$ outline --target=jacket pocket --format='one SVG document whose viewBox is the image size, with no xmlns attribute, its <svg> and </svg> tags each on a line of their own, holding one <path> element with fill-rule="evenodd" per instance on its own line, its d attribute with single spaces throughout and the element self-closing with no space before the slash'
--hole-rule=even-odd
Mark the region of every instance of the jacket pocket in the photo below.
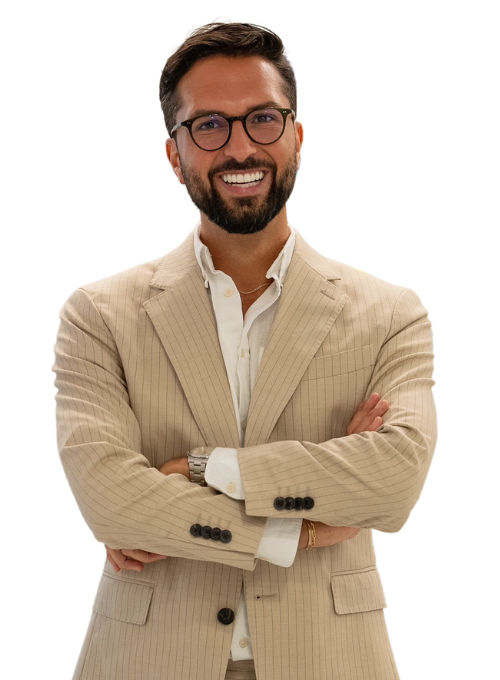
<svg viewBox="0 0 500 680">
<path fill-rule="evenodd" d="M 377 569 L 373 567 L 367 569 L 331 574 L 331 585 L 333 596 L 335 612 L 338 614 L 346 614 L 364 612 L 385 608 L 386 606 L 385 598 L 379 574 Z"/>
<path fill-rule="evenodd" d="M 146 622 L 154 588 L 153 584 L 148 582 L 121 578 L 103 574 L 97 593 L 93 608 L 96 613 L 119 621 L 141 625 Z"/>
<path fill-rule="evenodd" d="M 337 375 L 352 373 L 362 369 L 368 368 L 374 365 L 376 356 L 376 345 L 367 345 L 350 349 L 339 353 L 321 356 L 313 358 L 303 379 L 312 380 L 331 377 Z"/>
</svg>

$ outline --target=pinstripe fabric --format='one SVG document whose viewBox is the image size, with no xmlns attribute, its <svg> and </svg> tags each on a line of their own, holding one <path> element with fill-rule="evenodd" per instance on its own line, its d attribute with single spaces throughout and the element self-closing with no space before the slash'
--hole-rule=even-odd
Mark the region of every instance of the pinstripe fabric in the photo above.
<svg viewBox="0 0 500 680">
<path fill-rule="evenodd" d="M 190 483 L 182 475 L 163 476 L 154 468 L 198 445 L 238 447 L 238 436 L 231 396 L 210 303 L 193 251 L 192 236 L 168 256 L 76 290 L 63 307 L 56 349 L 58 445 L 64 468 L 80 509 L 96 538 L 116 548 L 140 548 L 169 555 L 169 559 L 145 567 L 143 572 L 116 573 L 106 564 L 74 679 L 113 680 L 222 680 L 225 675 L 233 628 L 218 623 L 217 612 L 225 606 L 236 610 L 243 578 L 258 679 L 265 680 L 392 680 L 398 678 L 383 616 L 385 602 L 372 544 L 371 530 L 399 531 L 421 493 L 435 444 L 431 334 L 426 312 L 413 292 L 391 285 L 316 254 L 297 233 L 296 248 L 256 380 L 246 429 L 246 448 L 237 450 L 247 500 L 241 502 Z M 328 548 L 300 552 L 288 570 L 254 558 L 268 516 L 279 516 L 272 503 L 277 496 L 313 496 L 315 508 L 292 515 L 363 529 L 356 538 Z M 374 389 L 390 401 L 390 409 L 379 431 L 345 437 L 346 428 L 358 404 Z M 195 538 L 188 532 L 193 522 L 230 529 L 233 539 L 227 544 Z"/>
<path fill-rule="evenodd" d="M 227 670 L 226 671 L 225 680 L 256 680 L 255 668 L 253 660 L 243 660 L 239 661 L 229 661 Z"/>
</svg>

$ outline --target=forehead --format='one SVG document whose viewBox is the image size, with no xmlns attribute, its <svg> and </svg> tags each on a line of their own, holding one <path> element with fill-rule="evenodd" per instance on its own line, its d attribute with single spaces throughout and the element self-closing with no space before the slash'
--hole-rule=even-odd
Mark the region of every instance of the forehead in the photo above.
<svg viewBox="0 0 500 680">
<path fill-rule="evenodd" d="M 276 106 L 289 107 L 290 103 L 283 91 L 283 81 L 276 67 L 269 61 L 259 56 L 241 57 L 214 56 L 198 61 L 179 82 L 177 89 L 181 104 L 177 117 L 178 122 L 189 118 L 199 110 L 207 110 L 234 115 L 242 115 L 253 107 L 265 103 L 274 102 Z"/>
</svg>

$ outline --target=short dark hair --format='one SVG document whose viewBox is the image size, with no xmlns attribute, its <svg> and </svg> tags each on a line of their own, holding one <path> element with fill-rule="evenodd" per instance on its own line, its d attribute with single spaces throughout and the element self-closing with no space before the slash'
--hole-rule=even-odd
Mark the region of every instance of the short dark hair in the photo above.
<svg viewBox="0 0 500 680">
<path fill-rule="evenodd" d="M 260 56 L 271 62 L 277 69 L 283 81 L 283 91 L 289 100 L 291 108 L 297 112 L 296 80 L 292 67 L 285 54 L 284 46 L 279 36 L 268 29 L 258 25 L 243 23 L 228 23 L 214 22 L 194 30 L 166 62 L 160 81 L 160 101 L 167 129 L 170 135 L 175 123 L 175 118 L 181 103 L 176 91 L 178 83 L 197 61 L 212 56 L 221 55 L 238 57 L 245 56 Z"/>
</svg>

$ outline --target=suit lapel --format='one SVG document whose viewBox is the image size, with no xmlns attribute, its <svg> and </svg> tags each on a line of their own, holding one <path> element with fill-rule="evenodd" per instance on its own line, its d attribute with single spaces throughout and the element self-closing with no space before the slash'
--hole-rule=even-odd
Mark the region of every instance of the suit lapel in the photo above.
<svg viewBox="0 0 500 680">
<path fill-rule="evenodd" d="M 266 442 L 283 410 L 290 399 L 311 360 L 335 321 L 348 298 L 333 282 L 337 277 L 333 275 L 332 263 L 311 249 L 297 233 L 296 247 L 283 288 L 277 313 L 268 338 L 255 383 L 247 422 L 245 446 L 250 446 Z"/>
<path fill-rule="evenodd" d="M 152 280 L 151 286 L 166 289 L 143 304 L 174 367 L 191 409 L 207 445 L 235 447 L 239 445 L 239 437 L 233 403 L 210 300 L 203 278 L 194 254 L 193 239 L 192 234 L 178 249 L 165 257 Z"/>
</svg>

